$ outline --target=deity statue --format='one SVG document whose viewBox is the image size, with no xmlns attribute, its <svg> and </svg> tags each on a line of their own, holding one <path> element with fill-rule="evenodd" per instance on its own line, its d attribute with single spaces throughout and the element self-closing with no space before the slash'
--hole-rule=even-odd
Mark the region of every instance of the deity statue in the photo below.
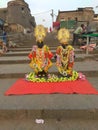
<svg viewBox="0 0 98 130">
<path fill-rule="evenodd" d="M 61 44 L 57 47 L 56 52 L 56 65 L 58 69 L 59 74 L 64 77 L 71 77 L 73 74 L 74 56 L 75 58 L 74 52 L 74 48 L 70 45 L 69 44 L 70 37 L 70 33 L 68 29 L 63 28 L 59 30 L 58 33 L 57 37 L 60 43 Z"/>
<path fill-rule="evenodd" d="M 46 37 L 46 30 L 44 26 L 42 25 L 37 25 L 35 28 L 34 33 L 34 37 L 35 35 L 37 45 L 35 45 L 32 47 L 32 51 L 30 52 L 29 57 L 31 60 L 30 64 L 29 64 L 31 68 L 32 68 L 34 72 L 37 76 L 37 77 L 41 78 L 43 77 L 47 77 L 49 68 L 52 66 L 51 57 L 52 59 L 53 55 L 48 46 L 43 42 L 45 37 Z"/>
</svg>

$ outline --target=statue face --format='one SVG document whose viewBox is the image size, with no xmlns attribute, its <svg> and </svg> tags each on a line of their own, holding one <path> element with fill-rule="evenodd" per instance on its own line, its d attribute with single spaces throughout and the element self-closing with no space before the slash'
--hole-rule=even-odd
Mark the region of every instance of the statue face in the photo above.
<svg viewBox="0 0 98 130">
<path fill-rule="evenodd" d="M 42 43 L 44 42 L 39 42 L 41 43 L 37 42 L 37 44 L 38 48 L 42 48 L 44 44 Z"/>
</svg>

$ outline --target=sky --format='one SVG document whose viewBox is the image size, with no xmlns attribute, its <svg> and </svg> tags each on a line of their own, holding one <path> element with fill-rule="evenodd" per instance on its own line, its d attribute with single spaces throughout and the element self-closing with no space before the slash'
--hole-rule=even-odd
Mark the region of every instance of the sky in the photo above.
<svg viewBox="0 0 98 130">
<path fill-rule="evenodd" d="M 48 27 L 48 28 L 52 26 L 52 23 L 53 19 L 51 15 L 53 9 L 54 18 L 54 22 L 58 13 L 59 9 L 61 11 L 66 11 L 77 10 L 79 8 L 89 7 L 93 7 L 93 10 L 96 11 L 94 12 L 98 14 L 98 0 L 25 0 L 25 1 L 29 6 L 31 13 L 35 18 L 36 23 L 38 24 L 42 24 L 46 27 Z M 2 8 L 7 7 L 7 3 L 12 0 L 0 0 L 0 8 Z"/>
</svg>

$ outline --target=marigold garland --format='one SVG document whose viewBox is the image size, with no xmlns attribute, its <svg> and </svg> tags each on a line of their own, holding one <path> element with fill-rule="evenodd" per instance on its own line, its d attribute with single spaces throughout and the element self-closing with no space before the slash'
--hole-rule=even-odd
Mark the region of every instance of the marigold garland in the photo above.
<svg viewBox="0 0 98 130">
<path fill-rule="evenodd" d="M 36 82 L 62 82 L 69 81 L 73 81 L 77 80 L 79 76 L 77 72 L 75 71 L 74 70 L 72 76 L 68 78 L 69 77 L 58 77 L 57 75 L 53 74 L 48 74 L 48 78 L 42 78 L 44 77 L 40 78 L 35 75 L 36 74 L 32 72 L 28 74 L 26 74 L 25 79 L 29 81 Z"/>
</svg>

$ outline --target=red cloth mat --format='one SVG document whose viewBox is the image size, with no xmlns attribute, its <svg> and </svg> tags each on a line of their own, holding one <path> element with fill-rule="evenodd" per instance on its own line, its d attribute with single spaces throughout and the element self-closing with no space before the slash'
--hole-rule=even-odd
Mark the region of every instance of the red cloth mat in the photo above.
<svg viewBox="0 0 98 130">
<path fill-rule="evenodd" d="M 24 79 L 20 79 L 16 81 L 5 93 L 6 96 L 11 95 L 19 95 L 34 94 L 50 94 L 54 93 L 69 94 L 77 93 L 78 94 L 98 94 L 98 91 L 87 81 L 89 80 L 78 80 L 74 81 L 58 82 L 41 82 L 43 83 L 37 82 L 33 82 L 27 81 Z"/>
</svg>

